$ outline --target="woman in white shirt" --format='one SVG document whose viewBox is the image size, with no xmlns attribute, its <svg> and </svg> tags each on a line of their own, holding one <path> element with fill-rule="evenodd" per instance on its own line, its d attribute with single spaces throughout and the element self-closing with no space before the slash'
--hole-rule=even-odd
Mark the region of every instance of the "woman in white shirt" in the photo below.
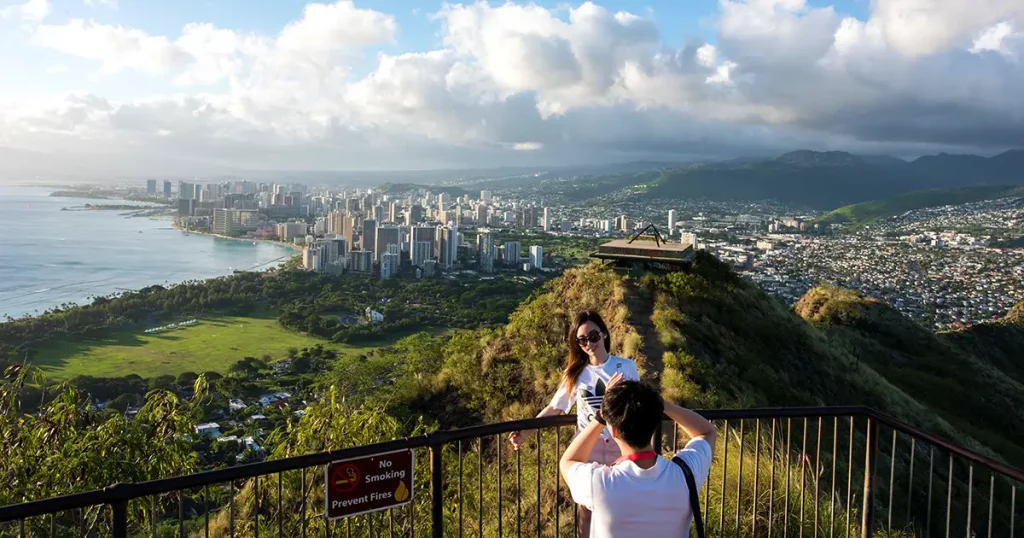
<svg viewBox="0 0 1024 538">
<path fill-rule="evenodd" d="M 575 404 L 577 417 L 577 434 L 586 429 L 594 420 L 595 415 L 600 409 L 603 396 L 608 387 L 622 379 L 639 380 L 637 368 L 632 360 L 610 355 L 611 345 L 610 334 L 601 316 L 596 311 L 583 311 L 577 314 L 568 334 L 569 357 L 558 388 L 550 403 L 536 417 L 566 414 Z M 588 461 L 612 465 L 621 455 L 620 449 L 605 429 L 590 454 Z M 577 504 L 578 516 L 577 537 L 587 538 L 589 534 L 591 511 Z M 511 432 L 509 440 L 517 450 L 525 442 L 530 432 Z"/>
</svg>

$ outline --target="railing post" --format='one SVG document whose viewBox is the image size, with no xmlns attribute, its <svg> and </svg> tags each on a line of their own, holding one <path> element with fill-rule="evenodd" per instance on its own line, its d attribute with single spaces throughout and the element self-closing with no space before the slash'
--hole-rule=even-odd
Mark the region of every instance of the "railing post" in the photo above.
<svg viewBox="0 0 1024 538">
<path fill-rule="evenodd" d="M 879 432 L 879 422 L 869 415 L 867 422 L 863 500 L 862 519 L 862 538 L 872 538 L 874 532 L 873 511 L 873 493 L 876 470 Z"/>
<path fill-rule="evenodd" d="M 662 420 L 658 422 L 656 431 L 654 435 L 653 444 L 654 451 L 659 454 L 661 453 L 663 432 L 663 422 L 665 417 L 662 417 Z"/>
<path fill-rule="evenodd" d="M 430 454 L 430 470 L 431 518 L 432 538 L 443 538 L 443 461 L 442 457 L 443 445 L 443 440 L 437 434 L 431 434 L 427 436 Z"/>
<path fill-rule="evenodd" d="M 111 504 L 113 521 L 112 522 L 112 538 L 128 538 L 127 525 L 127 500 L 120 500 Z"/>
</svg>

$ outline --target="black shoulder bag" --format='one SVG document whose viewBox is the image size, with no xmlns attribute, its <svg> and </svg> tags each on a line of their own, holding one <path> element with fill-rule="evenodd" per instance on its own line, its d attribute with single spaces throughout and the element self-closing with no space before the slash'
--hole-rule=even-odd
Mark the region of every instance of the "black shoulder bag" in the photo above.
<svg viewBox="0 0 1024 538">
<path fill-rule="evenodd" d="M 688 465 L 679 456 L 673 456 L 672 461 L 682 469 L 689 492 L 690 503 L 693 516 L 693 523 L 695 524 L 698 538 L 705 538 L 705 530 L 700 509 L 699 496 L 694 476 Z"/>
</svg>

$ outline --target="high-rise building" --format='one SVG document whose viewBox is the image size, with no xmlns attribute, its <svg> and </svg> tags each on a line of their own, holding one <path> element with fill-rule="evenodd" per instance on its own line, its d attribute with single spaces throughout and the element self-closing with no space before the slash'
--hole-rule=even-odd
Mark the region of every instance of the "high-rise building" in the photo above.
<svg viewBox="0 0 1024 538">
<path fill-rule="evenodd" d="M 329 262 L 328 246 L 324 242 L 318 241 L 314 241 L 303 248 L 303 265 L 306 270 L 317 272 L 324 272 Z"/>
<path fill-rule="evenodd" d="M 619 228 L 621 231 L 626 232 L 630 231 L 630 230 L 627 217 L 623 214 L 619 219 L 619 224 L 620 228 Z"/>
<path fill-rule="evenodd" d="M 673 209 L 668 211 L 668 224 L 666 232 L 669 237 L 673 236 L 675 232 L 676 223 L 677 221 L 676 210 Z"/>
<path fill-rule="evenodd" d="M 430 245 L 430 254 L 426 257 L 430 258 L 434 256 L 434 252 L 436 248 L 436 228 L 432 226 L 417 226 L 415 225 L 410 227 L 409 232 L 409 242 L 410 246 L 416 242 L 428 242 Z"/>
<path fill-rule="evenodd" d="M 382 256 L 381 265 L 381 274 L 382 278 L 390 278 L 394 276 L 397 276 L 399 267 L 400 260 L 398 255 L 391 253 L 386 253 Z"/>
<path fill-rule="evenodd" d="M 480 271 L 487 273 L 493 272 L 495 257 L 496 259 L 496 251 L 494 243 L 493 236 L 489 231 L 481 230 L 477 236 L 477 248 L 478 266 Z"/>
<path fill-rule="evenodd" d="M 401 209 L 400 205 L 396 202 L 390 202 L 388 216 L 390 221 L 397 223 L 399 220 Z"/>
<path fill-rule="evenodd" d="M 343 212 L 337 211 L 332 211 L 328 213 L 327 224 L 327 233 L 344 235 L 344 220 L 346 216 Z"/>
<path fill-rule="evenodd" d="M 195 199 L 195 185 L 192 183 L 181 181 L 179 181 L 178 196 L 179 199 L 184 199 L 186 200 Z"/>
<path fill-rule="evenodd" d="M 193 216 L 195 209 L 195 200 L 189 199 L 178 199 L 177 216 L 182 217 Z"/>
<path fill-rule="evenodd" d="M 356 218 L 346 214 L 342 220 L 342 235 L 348 243 L 350 249 L 354 249 L 355 243 L 355 232 L 358 226 Z"/>
<path fill-rule="evenodd" d="M 438 227 L 436 230 L 436 256 L 441 266 L 446 269 L 451 269 L 458 259 L 458 233 L 457 228 L 450 226 L 445 227 Z"/>
<path fill-rule="evenodd" d="M 148 179 L 147 182 L 147 194 L 150 198 L 156 195 L 157 183 L 155 179 Z"/>
<path fill-rule="evenodd" d="M 376 253 L 376 247 L 375 249 L 376 242 L 377 220 L 370 218 L 368 218 L 363 220 L 363 226 L 361 238 L 362 246 L 362 250 Z"/>
<path fill-rule="evenodd" d="M 401 251 L 402 239 L 402 229 L 396 225 L 382 225 L 376 229 L 376 237 L 374 242 L 376 247 L 374 254 L 374 258 L 379 264 L 382 260 L 382 256 L 389 251 L 389 245 L 396 245 L 399 252 Z"/>
<path fill-rule="evenodd" d="M 537 217 L 538 213 L 537 208 L 531 206 L 520 208 L 517 212 L 518 222 L 518 226 L 522 229 L 535 228 L 537 225 Z"/>
<path fill-rule="evenodd" d="M 302 237 L 306 235 L 309 226 L 304 222 L 287 222 L 277 224 L 277 234 L 280 240 L 286 242 L 291 242 L 297 237 Z"/>
<path fill-rule="evenodd" d="M 334 250 L 336 252 L 336 256 L 334 260 L 329 260 L 329 262 L 337 261 L 346 257 L 349 253 L 348 244 L 347 240 L 343 237 L 339 236 L 335 236 L 334 239 L 327 240 L 335 245 Z"/>
<path fill-rule="evenodd" d="M 479 204 L 476 208 L 476 223 L 481 226 L 486 226 L 488 222 L 488 209 L 487 205 L 483 204 Z"/>
<path fill-rule="evenodd" d="M 451 198 L 450 194 L 442 192 L 438 196 L 438 212 L 446 212 L 451 204 Z"/>
<path fill-rule="evenodd" d="M 433 276 L 436 272 L 436 268 L 438 264 L 436 260 L 426 260 L 421 267 L 422 271 L 422 276 L 425 278 L 429 278 Z"/>
<path fill-rule="evenodd" d="M 543 210 L 543 215 L 542 220 L 543 230 L 550 233 L 552 225 L 550 215 L 550 208 L 546 207 Z"/>
<path fill-rule="evenodd" d="M 170 181 L 165 180 L 163 183 L 163 194 L 164 198 L 171 198 L 172 194 L 172 185 Z"/>
<path fill-rule="evenodd" d="M 406 225 L 413 225 L 422 221 L 423 219 L 423 206 L 416 204 L 412 204 L 406 212 Z"/>
<path fill-rule="evenodd" d="M 359 273 L 372 273 L 373 269 L 373 251 L 358 250 L 350 253 L 352 271 Z"/>
<path fill-rule="evenodd" d="M 492 191 L 488 190 L 482 190 L 481 192 L 480 199 L 485 202 L 490 202 L 492 198 Z"/>
<path fill-rule="evenodd" d="M 259 214 L 258 210 L 240 210 L 220 208 L 215 208 L 213 211 L 213 220 L 211 226 L 212 232 L 218 234 L 229 235 L 237 232 L 251 230 L 257 227 Z M 192 199 L 187 201 L 194 202 Z"/>
<path fill-rule="evenodd" d="M 521 259 L 521 244 L 517 241 L 507 241 L 502 245 L 503 255 L 503 260 L 504 264 L 514 266 L 519 264 Z"/>
<path fill-rule="evenodd" d="M 419 267 L 421 267 L 425 261 L 431 259 L 433 253 L 432 242 L 424 241 L 413 241 L 411 244 L 411 255 L 412 265 Z"/>
<path fill-rule="evenodd" d="M 539 269 L 543 269 L 543 250 L 542 246 L 538 245 L 531 245 L 529 252 L 529 260 L 531 267 Z"/>
</svg>

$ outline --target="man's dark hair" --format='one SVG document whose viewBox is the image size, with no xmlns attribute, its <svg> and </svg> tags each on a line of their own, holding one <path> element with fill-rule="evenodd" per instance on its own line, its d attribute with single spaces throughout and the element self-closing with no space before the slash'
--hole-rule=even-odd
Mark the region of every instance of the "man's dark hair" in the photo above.
<svg viewBox="0 0 1024 538">
<path fill-rule="evenodd" d="M 650 385 L 638 381 L 626 380 L 616 384 L 604 394 L 601 409 L 602 418 L 616 431 L 619 438 L 635 449 L 641 449 L 648 446 L 662 418 L 664 410 L 664 403 L 658 391 Z"/>
</svg>

